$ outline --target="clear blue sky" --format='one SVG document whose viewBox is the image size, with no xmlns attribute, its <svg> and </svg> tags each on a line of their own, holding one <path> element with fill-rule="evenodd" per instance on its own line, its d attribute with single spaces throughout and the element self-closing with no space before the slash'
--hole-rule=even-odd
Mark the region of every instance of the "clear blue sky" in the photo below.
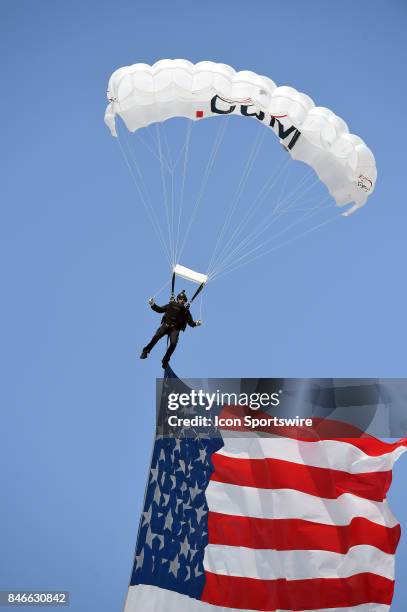
<svg viewBox="0 0 407 612">
<path fill-rule="evenodd" d="M 120 610 L 128 582 L 153 433 L 155 377 L 160 374 L 160 349 L 145 363 L 137 355 L 158 321 L 145 304 L 150 293 L 164 282 L 166 269 L 119 153 L 103 122 L 107 79 L 115 68 L 138 61 L 152 63 L 161 58 L 211 59 L 264 74 L 310 94 L 319 105 L 331 107 L 375 152 L 379 175 L 377 187 L 367 206 L 343 224 L 333 224 L 310 240 L 300 241 L 213 285 L 205 297 L 205 326 L 186 334 L 172 364 L 179 376 L 406 377 L 405 347 L 407 338 L 406 239 L 407 212 L 404 191 L 406 126 L 404 121 L 407 86 L 403 71 L 406 54 L 407 5 L 404 0 L 309 0 L 241 2 L 153 2 L 89 0 L 2 1 L 1 10 L 2 111 L 1 252 L 2 423 L 1 588 L 70 589 L 74 612 Z M 402 459 L 396 469 L 391 500 L 396 515 L 407 529 L 406 466 Z M 407 607 L 407 544 L 405 536 L 399 548 L 396 597 L 393 610 L 400 612 Z M 240 325 L 249 310 L 253 314 L 251 326 Z M 201 231 L 210 232 L 210 221 Z"/>
</svg>

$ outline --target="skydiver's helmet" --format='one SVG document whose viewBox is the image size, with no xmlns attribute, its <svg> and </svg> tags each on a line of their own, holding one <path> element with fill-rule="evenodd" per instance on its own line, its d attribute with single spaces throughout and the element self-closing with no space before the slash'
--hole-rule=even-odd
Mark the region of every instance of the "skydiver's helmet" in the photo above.
<svg viewBox="0 0 407 612">
<path fill-rule="evenodd" d="M 186 304 L 188 300 L 187 296 L 184 289 L 177 295 L 177 301 L 181 301 L 185 304 Z"/>
</svg>

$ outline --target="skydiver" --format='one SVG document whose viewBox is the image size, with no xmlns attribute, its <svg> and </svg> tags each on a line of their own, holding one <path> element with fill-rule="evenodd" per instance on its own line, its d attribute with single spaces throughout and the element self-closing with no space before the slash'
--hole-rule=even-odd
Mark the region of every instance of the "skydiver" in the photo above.
<svg viewBox="0 0 407 612">
<path fill-rule="evenodd" d="M 176 301 L 174 300 L 163 306 L 159 306 L 155 303 L 154 298 L 149 298 L 148 303 L 155 312 L 164 313 L 160 326 L 156 331 L 150 342 L 144 347 L 140 356 L 141 359 L 146 359 L 149 353 L 160 339 L 165 336 L 169 336 L 169 346 L 162 360 L 162 368 L 167 368 L 170 359 L 177 345 L 180 331 L 185 331 L 187 325 L 194 327 L 202 325 L 202 321 L 198 320 L 194 321 L 190 312 L 186 305 L 188 300 L 184 290 L 178 294 Z"/>
</svg>

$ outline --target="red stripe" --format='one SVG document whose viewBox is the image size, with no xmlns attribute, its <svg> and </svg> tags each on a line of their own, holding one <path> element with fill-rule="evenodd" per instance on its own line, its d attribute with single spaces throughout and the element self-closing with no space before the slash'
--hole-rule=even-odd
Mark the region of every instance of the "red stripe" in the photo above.
<svg viewBox="0 0 407 612">
<path fill-rule="evenodd" d="M 383 604 L 390 605 L 394 588 L 394 581 L 382 577 L 371 573 L 357 574 L 348 578 L 334 579 L 316 579 L 288 581 L 284 579 L 266 581 L 255 579 L 218 575 L 206 571 L 206 581 L 201 599 L 206 602 L 215 605 L 247 610 L 271 611 L 281 609 L 295 611 L 325 608 L 348 607 L 369 603 Z"/>
<path fill-rule="evenodd" d="M 330 419 L 313 418 L 313 427 L 277 426 L 273 425 L 260 427 L 252 429 L 245 425 L 243 420 L 246 415 L 258 419 L 265 419 L 275 416 L 256 410 L 251 410 L 248 406 L 226 405 L 222 408 L 220 418 L 239 418 L 242 422 L 240 426 L 221 427 L 218 429 L 251 432 L 256 431 L 303 441 L 335 440 L 349 443 L 371 456 L 380 456 L 391 452 L 401 447 L 407 447 L 407 437 L 394 443 L 387 443 L 367 434 L 353 425 Z"/>
<path fill-rule="evenodd" d="M 400 525 L 390 528 L 376 524 L 364 518 L 354 518 L 349 525 L 343 526 L 326 525 L 300 519 L 263 519 L 222 514 L 209 511 L 208 520 L 208 536 L 210 544 L 237 546 L 256 549 L 293 550 L 323 550 L 342 554 L 346 554 L 351 547 L 359 545 L 369 545 L 375 547 L 388 554 L 395 554 L 400 537 Z"/>
<path fill-rule="evenodd" d="M 266 489 L 294 489 L 312 495 L 328 499 L 336 499 L 344 493 L 350 493 L 366 499 L 377 501 L 383 501 L 390 486 L 392 478 L 392 471 L 353 474 L 333 469 L 309 466 L 283 460 L 270 458 L 258 459 L 235 458 L 216 453 L 211 456 L 215 471 L 210 478 L 215 481 L 242 486 Z"/>
</svg>

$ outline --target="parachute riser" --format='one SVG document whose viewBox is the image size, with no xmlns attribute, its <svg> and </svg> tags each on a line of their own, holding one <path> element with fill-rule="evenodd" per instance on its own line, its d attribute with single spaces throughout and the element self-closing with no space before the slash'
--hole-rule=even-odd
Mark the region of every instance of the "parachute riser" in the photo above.
<svg viewBox="0 0 407 612">
<path fill-rule="evenodd" d="M 189 309 L 191 304 L 194 300 L 199 294 L 203 289 L 206 283 L 201 283 L 201 284 L 195 292 L 190 301 L 186 304 L 186 308 L 188 308 Z"/>
<path fill-rule="evenodd" d="M 170 302 L 174 302 L 175 300 L 174 294 L 175 284 L 175 280 L 176 274 L 174 270 L 173 272 L 171 282 L 171 289 Z"/>
</svg>

